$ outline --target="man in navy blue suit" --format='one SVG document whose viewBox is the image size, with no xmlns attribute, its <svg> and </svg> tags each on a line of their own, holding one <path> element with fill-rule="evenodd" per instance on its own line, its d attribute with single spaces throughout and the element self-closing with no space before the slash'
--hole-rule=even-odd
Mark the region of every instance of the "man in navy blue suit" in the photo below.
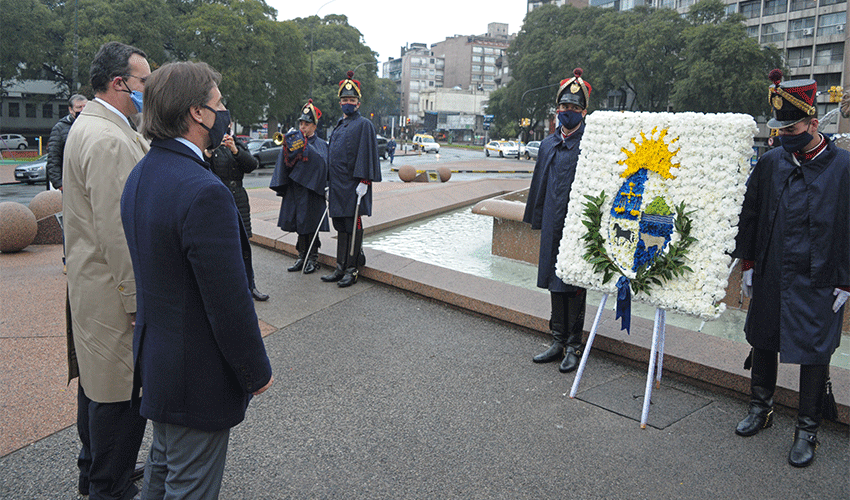
<svg viewBox="0 0 850 500">
<path fill-rule="evenodd" d="M 274 380 L 260 332 L 242 255 L 249 244 L 230 191 L 205 166 L 201 150 L 218 147 L 231 120 L 218 87 L 220 75 L 204 63 L 181 62 L 164 65 L 147 79 L 144 100 L 143 134 L 152 141 L 150 152 L 132 169 L 121 199 L 121 214 L 136 279 L 137 314 L 134 335 L 134 399 L 141 397 L 140 413 L 153 422 L 153 440 L 145 471 L 143 498 L 218 498 L 231 428 L 243 421 L 250 398 L 267 390 Z"/>
</svg>

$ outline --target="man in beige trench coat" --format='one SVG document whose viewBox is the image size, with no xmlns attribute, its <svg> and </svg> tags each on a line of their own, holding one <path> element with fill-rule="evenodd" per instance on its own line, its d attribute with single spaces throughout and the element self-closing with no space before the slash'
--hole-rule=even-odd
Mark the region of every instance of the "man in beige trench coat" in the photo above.
<svg viewBox="0 0 850 500">
<path fill-rule="evenodd" d="M 79 491 L 93 499 L 131 499 L 138 491 L 131 479 L 146 423 L 131 400 L 133 369 L 133 326 L 136 304 L 134 275 L 120 215 L 120 199 L 127 176 L 149 149 L 149 143 L 133 129 L 128 118 L 141 111 L 141 99 L 145 81 L 151 71 L 143 51 L 114 41 L 102 46 L 92 62 L 91 83 L 96 97 L 77 118 L 67 137 L 63 165 L 63 202 L 68 288 L 74 349 L 79 368 L 79 384 L 77 425 L 82 447 L 78 460 L 80 470 Z"/>
</svg>

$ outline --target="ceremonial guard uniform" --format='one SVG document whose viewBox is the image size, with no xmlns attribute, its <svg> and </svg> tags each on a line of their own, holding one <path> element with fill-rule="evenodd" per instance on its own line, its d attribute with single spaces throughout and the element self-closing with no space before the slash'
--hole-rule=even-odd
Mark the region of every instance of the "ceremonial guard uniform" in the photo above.
<svg viewBox="0 0 850 500">
<path fill-rule="evenodd" d="M 293 130 L 287 133 L 269 187 L 282 197 L 278 226 L 284 231 L 298 233 L 296 247 L 298 257 L 294 264 L 286 270 L 290 272 L 303 271 L 305 275 L 315 272 L 318 268 L 318 250 L 321 244 L 317 231 L 330 231 L 325 211 L 326 201 L 328 144 L 316 135 L 315 131 L 322 114 L 311 99 L 303 108 L 299 121 L 299 130 Z"/>
<path fill-rule="evenodd" d="M 582 69 L 575 69 L 573 78 L 562 80 L 556 97 L 558 129 L 541 142 L 527 201 L 523 221 L 531 224 L 533 229 L 541 229 L 537 286 L 550 290 L 552 311 L 549 325 L 554 342 L 549 349 L 533 358 L 533 362 L 546 363 L 563 359 L 559 369 L 566 374 L 576 369 L 581 356 L 586 297 L 585 289 L 566 284 L 555 275 L 555 267 L 571 190 L 580 151 L 580 143 L 585 127 L 584 120 L 591 87 L 582 77 Z"/>
<path fill-rule="evenodd" d="M 346 79 L 339 83 L 338 94 L 344 115 L 338 122 L 329 140 L 329 170 L 328 174 L 329 188 L 329 214 L 337 231 L 337 263 L 333 273 L 322 277 L 325 282 L 338 282 L 339 287 L 346 287 L 356 283 L 359 267 L 366 263 L 362 250 L 363 233 L 361 216 L 371 216 L 372 200 L 371 182 L 381 182 L 381 175 L 375 128 L 371 122 L 359 114 L 361 91 L 359 81 L 353 79 L 353 71 L 349 71 Z"/>
<path fill-rule="evenodd" d="M 815 98 L 818 86 L 814 80 L 798 80 L 781 83 L 781 71 L 771 71 L 773 83 L 769 94 L 775 117 L 768 122 L 769 128 L 778 129 L 781 146 L 762 155 L 748 181 L 734 255 L 744 260 L 744 295 L 752 297 L 744 329 L 752 350 L 751 400 L 747 417 L 737 425 L 736 434 L 749 437 L 772 424 L 772 408 L 777 372 L 777 351 L 781 362 L 801 365 L 798 415 L 794 443 L 787 459 L 792 466 L 803 467 L 811 463 L 817 443 L 816 435 L 824 407 L 830 358 L 840 341 L 844 302 L 850 282 L 850 207 L 847 202 L 850 191 L 850 155 L 819 133 Z"/>
</svg>

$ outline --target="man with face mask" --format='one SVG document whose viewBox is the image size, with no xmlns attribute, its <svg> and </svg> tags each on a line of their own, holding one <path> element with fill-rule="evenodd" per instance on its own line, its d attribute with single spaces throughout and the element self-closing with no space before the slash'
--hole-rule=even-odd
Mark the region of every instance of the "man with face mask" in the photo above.
<svg viewBox="0 0 850 500">
<path fill-rule="evenodd" d="M 787 460 L 794 467 L 807 467 L 814 458 L 817 441 L 816 434 L 823 415 L 830 358 L 840 341 L 844 303 L 850 293 L 850 209 L 847 202 L 850 189 L 850 155 L 819 132 L 816 103 L 817 83 L 813 80 L 782 81 L 781 70 L 772 70 L 769 100 L 774 115 L 767 126 L 777 130 L 781 146 L 763 154 L 750 176 L 741 214 L 734 256 L 743 260 L 743 294 L 751 299 L 744 329 L 752 350 L 745 367 L 751 363 L 751 397 L 748 414 L 738 425 L 735 432 L 742 436 L 751 436 L 772 425 L 773 400 L 777 374 L 777 351 L 781 362 L 800 364 L 799 405 L 794 441 Z"/>
<path fill-rule="evenodd" d="M 346 79 L 339 82 L 338 95 L 344 116 L 338 121 L 329 141 L 328 171 L 329 197 L 329 215 L 337 232 L 337 264 L 332 274 L 320 277 L 324 282 L 337 282 L 339 287 L 349 287 L 357 281 L 359 267 L 365 264 L 365 256 L 362 251 L 363 230 L 361 216 L 371 216 L 372 198 L 372 182 L 381 182 L 381 175 L 375 128 L 371 122 L 359 114 L 361 93 L 360 82 L 353 79 L 354 71 L 348 71 Z"/>
<path fill-rule="evenodd" d="M 84 108 L 88 101 L 86 97 L 80 94 L 75 94 L 70 97 L 68 109 L 69 113 L 58 121 L 52 128 L 48 145 L 48 156 L 46 169 L 48 178 L 55 189 L 62 191 L 62 167 L 64 155 L 64 149 L 68 133 L 76 117 Z"/>
<path fill-rule="evenodd" d="M 533 229 L 541 229 L 537 286 L 550 290 L 551 306 L 550 327 L 553 343 L 546 351 L 533 357 L 534 363 L 546 363 L 563 360 L 559 367 L 560 372 L 567 373 L 576 369 L 581 357 L 586 298 L 585 289 L 566 284 L 555 275 L 555 266 L 572 184 L 574 180 L 580 151 L 579 146 L 585 127 L 584 123 L 591 87 L 582 77 L 582 69 L 576 68 L 572 78 L 562 80 L 556 97 L 557 113 L 557 127 L 554 133 L 541 142 L 527 201 L 523 221 L 531 224 Z"/>
<path fill-rule="evenodd" d="M 217 85 L 221 76 L 205 63 L 180 62 L 167 64 L 151 74 L 146 86 L 142 132 L 152 141 L 150 151 L 130 173 L 121 201 L 121 215 L 136 278 L 138 310 L 133 347 L 135 358 L 133 400 L 141 398 L 141 414 L 153 422 L 153 437 L 146 467 L 142 498 L 218 498 L 231 428 L 243 421 L 250 398 L 270 388 L 273 379 L 249 288 L 243 256 L 249 242 L 231 193 L 207 168 L 202 151 L 216 149 L 222 142 L 231 120 Z"/>
<path fill-rule="evenodd" d="M 150 70 L 144 51 L 118 42 L 109 42 L 100 48 L 91 65 L 91 83 L 95 96 L 76 119 L 68 134 L 63 163 L 63 205 L 68 287 L 72 338 L 69 344 L 69 377 L 79 376 L 77 426 L 82 445 L 78 463 L 80 469 L 79 490 L 93 499 L 132 497 L 137 490 L 131 479 L 146 423 L 140 415 L 138 406 L 131 404 L 133 323 L 136 310 L 136 289 L 131 261 L 120 218 L 120 198 L 124 183 L 133 167 L 148 150 L 148 142 L 134 130 L 128 118 L 138 112 L 129 93 L 142 91 Z"/>
</svg>

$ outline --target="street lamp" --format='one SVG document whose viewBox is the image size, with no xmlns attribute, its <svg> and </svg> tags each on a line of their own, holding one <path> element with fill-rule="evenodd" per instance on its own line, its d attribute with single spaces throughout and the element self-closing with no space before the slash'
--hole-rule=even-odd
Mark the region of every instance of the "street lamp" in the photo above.
<svg viewBox="0 0 850 500">
<path fill-rule="evenodd" d="M 530 89 L 524 92 L 521 97 L 520 110 L 520 114 L 523 115 L 523 104 L 525 96 L 530 93 L 533 92 L 553 87 L 560 85 L 560 83 L 552 84 L 536 88 Z M 520 160 L 520 150 L 519 143 L 521 142 L 522 134 L 522 127 L 521 125 L 518 137 L 517 152 L 517 159 Z M 520 120 L 524 117 L 520 116 Z"/>
<path fill-rule="evenodd" d="M 310 58 L 310 98 L 313 99 L 313 85 L 314 81 L 313 72 L 313 58 L 314 40 L 314 36 L 315 26 L 311 30 Z M 318 17 L 318 14 L 321 9 L 337 0 L 330 0 L 319 7 L 314 15 L 316 17 Z"/>
</svg>

